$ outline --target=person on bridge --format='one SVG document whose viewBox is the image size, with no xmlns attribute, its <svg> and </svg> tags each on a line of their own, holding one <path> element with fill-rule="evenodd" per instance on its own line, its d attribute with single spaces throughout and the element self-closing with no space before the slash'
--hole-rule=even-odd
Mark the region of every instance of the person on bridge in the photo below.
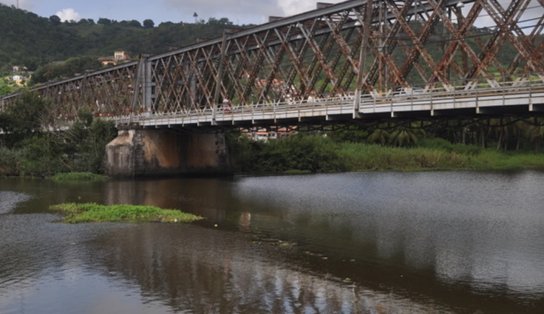
<svg viewBox="0 0 544 314">
<path fill-rule="evenodd" d="M 231 113 L 232 111 L 232 107 L 231 103 L 229 99 L 225 98 L 224 100 L 223 98 L 223 105 L 222 103 L 223 112 L 226 113 Z"/>
</svg>

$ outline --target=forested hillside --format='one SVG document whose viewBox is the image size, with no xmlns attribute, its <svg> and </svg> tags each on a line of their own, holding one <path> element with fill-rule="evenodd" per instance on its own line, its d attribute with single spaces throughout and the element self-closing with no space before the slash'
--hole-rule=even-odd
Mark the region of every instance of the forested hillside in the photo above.
<svg viewBox="0 0 544 314">
<path fill-rule="evenodd" d="M 185 46 L 193 43 L 200 39 L 206 39 L 218 37 L 226 27 L 235 28 L 228 19 L 211 19 L 206 22 L 202 21 L 195 23 L 176 23 L 168 22 L 157 25 L 151 20 L 145 20 L 143 24 L 136 20 L 128 21 L 118 21 L 102 18 L 97 21 L 90 19 L 83 19 L 78 22 L 68 22 L 62 23 L 57 16 L 41 17 L 33 13 L 0 4 L 0 73 L 9 71 L 12 65 L 24 65 L 32 71 L 49 62 L 65 60 L 72 57 L 90 57 L 111 56 L 116 49 L 122 49 L 126 51 L 132 56 L 137 56 L 142 53 L 153 54 L 164 52 Z"/>
</svg>

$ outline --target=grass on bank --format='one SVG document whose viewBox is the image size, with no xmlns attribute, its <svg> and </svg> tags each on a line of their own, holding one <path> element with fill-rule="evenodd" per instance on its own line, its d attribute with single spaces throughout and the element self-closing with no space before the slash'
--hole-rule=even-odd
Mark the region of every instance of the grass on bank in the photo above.
<svg viewBox="0 0 544 314">
<path fill-rule="evenodd" d="M 521 152 L 512 153 L 495 151 L 491 149 L 482 149 L 478 151 L 454 151 L 441 148 L 422 147 L 404 148 L 390 147 L 377 145 L 354 143 L 342 143 L 339 147 L 338 156 L 347 163 L 347 168 L 351 171 L 379 171 L 384 170 L 407 171 L 436 170 L 521 170 L 525 169 L 544 170 L 544 154 Z"/>
<path fill-rule="evenodd" d="M 103 182 L 108 180 L 107 176 L 96 174 L 88 172 L 70 172 L 66 173 L 59 173 L 50 178 L 54 181 L 58 183 L 65 183 L 69 182 L 74 183 L 81 183 Z"/>
<path fill-rule="evenodd" d="M 419 141 L 417 146 L 407 147 L 398 147 L 356 142 L 337 142 L 328 137 L 299 135 L 292 137 L 264 143 L 239 140 L 231 147 L 237 171 L 241 173 L 268 174 L 295 174 L 318 173 L 352 171 L 417 171 L 440 170 L 473 170 L 484 171 L 521 170 L 525 169 L 538 170 L 544 170 L 544 153 L 537 153 L 524 151 L 504 152 L 472 145 L 452 144 L 445 140 L 437 138 L 430 138 Z"/>
<path fill-rule="evenodd" d="M 50 209 L 64 214 L 64 222 L 72 224 L 94 222 L 128 222 L 132 223 L 147 222 L 178 223 L 188 223 L 203 219 L 202 217 L 176 210 L 170 209 L 162 209 L 158 207 L 145 205 L 102 205 L 94 203 L 67 203 L 50 206 Z"/>
</svg>

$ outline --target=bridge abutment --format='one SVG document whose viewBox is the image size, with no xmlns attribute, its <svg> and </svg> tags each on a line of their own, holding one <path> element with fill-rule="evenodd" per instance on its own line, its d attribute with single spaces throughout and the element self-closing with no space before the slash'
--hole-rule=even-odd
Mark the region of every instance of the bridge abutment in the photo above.
<svg viewBox="0 0 544 314">
<path fill-rule="evenodd" d="M 225 174 L 230 173 L 230 163 L 224 133 L 181 132 L 173 130 L 155 129 L 134 129 L 119 131 L 118 136 L 106 146 L 106 153 L 105 168 L 108 175 L 119 177 L 152 176 L 174 175 Z"/>
</svg>

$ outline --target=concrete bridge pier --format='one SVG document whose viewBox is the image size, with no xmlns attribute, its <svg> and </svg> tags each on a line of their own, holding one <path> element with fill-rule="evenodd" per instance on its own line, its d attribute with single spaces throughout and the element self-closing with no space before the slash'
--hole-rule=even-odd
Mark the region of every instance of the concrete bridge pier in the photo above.
<svg viewBox="0 0 544 314">
<path fill-rule="evenodd" d="M 105 163 L 106 173 L 111 176 L 122 177 L 149 176 L 176 175 L 220 175 L 230 173 L 231 167 L 224 134 L 211 131 L 207 133 L 199 132 L 182 132 L 171 129 L 133 129 L 129 130 L 120 130 L 117 137 L 106 146 L 106 157 Z"/>
</svg>

